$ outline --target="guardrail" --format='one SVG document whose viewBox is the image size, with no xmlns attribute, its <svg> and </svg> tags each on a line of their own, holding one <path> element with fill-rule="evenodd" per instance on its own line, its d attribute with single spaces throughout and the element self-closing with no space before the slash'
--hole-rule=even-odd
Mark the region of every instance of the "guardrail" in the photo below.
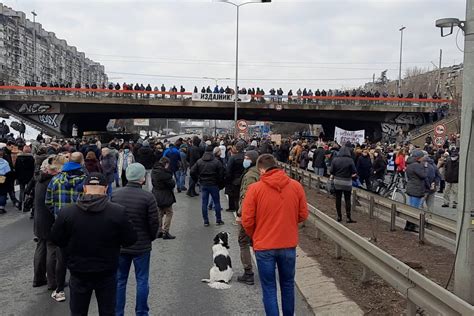
<svg viewBox="0 0 474 316">
<path fill-rule="evenodd" d="M 341 246 L 364 265 L 364 275 L 367 275 L 367 268 L 377 274 L 393 287 L 407 299 L 407 316 L 415 316 L 421 310 L 426 311 L 431 315 L 474 315 L 474 307 L 455 295 L 424 276 L 397 259 L 390 255 L 312 206 L 308 204 L 310 212 L 310 223 L 336 243 L 336 256 L 341 257 Z"/>
<path fill-rule="evenodd" d="M 362 206 L 366 207 L 371 218 L 375 216 L 377 210 L 386 218 L 390 218 L 390 226 L 392 231 L 396 229 L 396 222 L 398 218 L 419 224 L 419 240 L 422 244 L 425 240 L 425 233 L 428 230 L 444 237 L 452 246 L 456 239 L 456 232 L 457 228 L 456 221 L 420 209 L 414 208 L 408 205 L 382 197 L 378 195 L 359 188 L 353 188 L 352 201 L 352 209 L 356 211 L 358 207 Z M 292 178 L 297 178 L 301 183 L 309 188 L 319 191 L 324 190 L 328 179 L 324 177 L 320 177 L 310 172 L 286 164 L 278 163 Z"/>
<path fill-rule="evenodd" d="M 447 106 L 453 101 L 446 99 L 426 99 L 412 98 L 376 97 L 328 96 L 312 96 L 264 95 L 251 94 L 252 102 L 264 103 L 268 102 L 273 103 L 325 105 L 351 105 L 356 106 L 387 105 L 399 107 L 422 107 L 437 108 L 443 106 Z M 69 88 L 47 87 L 37 86 L 33 87 L 17 86 L 0 86 L 0 94 L 9 95 L 9 94 L 32 95 L 58 95 L 80 97 L 96 97 L 119 98 L 156 99 L 165 99 L 163 98 L 178 99 L 191 98 L 193 93 L 189 92 L 156 91 L 136 90 L 124 90 L 106 89 L 98 88 L 94 89 L 90 88 Z"/>
</svg>

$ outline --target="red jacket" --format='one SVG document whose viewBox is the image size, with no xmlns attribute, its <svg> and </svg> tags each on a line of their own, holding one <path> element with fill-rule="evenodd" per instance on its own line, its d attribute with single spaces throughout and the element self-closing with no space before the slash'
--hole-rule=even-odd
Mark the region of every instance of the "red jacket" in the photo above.
<svg viewBox="0 0 474 316">
<path fill-rule="evenodd" d="M 307 203 L 304 190 L 300 183 L 289 178 L 282 169 L 269 170 L 262 176 L 259 181 L 249 186 L 243 203 L 242 212 L 242 225 L 248 235 L 252 238 L 254 250 L 264 250 L 290 248 L 296 247 L 298 243 L 298 223 L 307 219 L 308 215 Z"/>
</svg>

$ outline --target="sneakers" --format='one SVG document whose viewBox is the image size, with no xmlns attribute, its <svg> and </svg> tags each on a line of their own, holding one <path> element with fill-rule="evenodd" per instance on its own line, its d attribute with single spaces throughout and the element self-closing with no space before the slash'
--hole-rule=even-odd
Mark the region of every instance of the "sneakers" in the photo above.
<svg viewBox="0 0 474 316">
<path fill-rule="evenodd" d="M 218 226 L 224 225 L 225 224 L 224 221 L 220 220 L 222 221 L 217 221 L 216 224 Z"/>
<path fill-rule="evenodd" d="M 64 291 L 56 292 L 56 290 L 55 289 L 51 295 L 51 296 L 54 300 L 58 302 L 62 302 L 66 300 L 65 292 Z"/>
<path fill-rule="evenodd" d="M 238 276 L 237 281 L 241 283 L 243 283 L 249 285 L 254 285 L 254 274 L 250 274 L 244 273 L 242 276 Z"/>
</svg>

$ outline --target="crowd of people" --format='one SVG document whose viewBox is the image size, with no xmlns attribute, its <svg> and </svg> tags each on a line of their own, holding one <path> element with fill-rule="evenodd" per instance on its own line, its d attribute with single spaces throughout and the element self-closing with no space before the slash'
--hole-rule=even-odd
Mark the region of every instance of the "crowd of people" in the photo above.
<svg viewBox="0 0 474 316">
<path fill-rule="evenodd" d="M 244 88 L 239 88 L 238 93 L 244 95 L 251 95 L 253 100 L 265 102 L 264 96 L 273 102 L 281 102 L 286 99 L 288 102 L 307 103 L 315 102 L 314 97 L 340 97 L 376 98 L 425 99 L 442 99 L 442 96 L 435 92 L 431 95 L 425 92 L 414 93 L 413 91 L 409 91 L 405 96 L 403 93 L 398 94 L 393 91 L 366 90 L 362 88 L 356 88 L 347 90 L 333 89 L 324 90 L 318 88 L 314 90 L 305 88 L 294 91 L 290 89 L 285 93 L 282 88 L 272 88 L 266 93 L 262 88 Z M 64 83 L 52 82 L 48 83 L 44 81 L 37 83 L 33 81 L 25 81 L 24 87 L 74 88 L 77 89 L 97 89 L 110 90 L 109 96 L 118 96 L 140 98 L 178 98 L 179 93 L 181 98 L 187 90 L 182 84 L 179 89 L 174 85 L 168 88 L 163 84 L 160 86 L 153 86 L 150 84 L 122 82 L 122 84 L 112 82 L 99 84 L 95 83 Z M 200 90 L 196 85 L 191 91 L 195 93 L 234 94 L 235 90 L 233 88 L 216 85 L 213 89 L 211 86 L 203 86 Z M 62 91 L 52 91 L 48 93 L 59 94 L 65 94 L 68 92 Z M 86 96 L 93 96 L 97 93 L 91 92 L 86 92 Z M 26 93 L 36 94 L 38 92 L 33 90 Z M 0 81 L 0 86 L 6 85 L 4 81 Z M 80 95 L 79 93 L 70 91 L 76 95 Z M 134 93 L 128 93 L 125 91 L 134 91 Z"/>
<path fill-rule="evenodd" d="M 37 245 L 34 257 L 33 287 L 47 286 L 54 301 L 65 302 L 66 271 L 70 270 L 70 308 L 72 314 L 87 314 L 91 293 L 95 291 L 100 314 L 124 315 L 127 282 L 131 264 L 134 264 L 137 287 L 136 313 L 146 315 L 149 310 L 147 301 L 149 289 L 148 281 L 152 243 L 157 238 L 172 240 L 176 238 L 170 231 L 177 194 L 184 193 L 189 198 L 200 196 L 203 226 L 224 225 L 219 194 L 222 189 L 229 198 L 227 212 L 236 212 L 237 220 L 233 223 L 239 226 L 238 242 L 240 247 L 243 272 L 236 280 L 247 285 L 254 285 L 254 269 L 251 257 L 250 246 L 255 250 L 263 290 L 265 310 L 271 315 L 278 313 L 274 268 L 278 265 L 285 314 L 291 315 L 294 310 L 294 273 L 296 256 L 295 249 L 298 238 L 298 223 L 305 220 L 308 215 L 304 190 L 299 182 L 289 178 L 278 166 L 270 140 L 246 142 L 228 136 L 216 138 L 181 138 L 174 142 L 151 139 L 140 139 L 136 142 L 116 139 L 103 145 L 98 139 L 50 139 L 39 135 L 36 140 L 26 141 L 20 137 L 0 140 L 0 213 L 5 214 L 8 196 L 16 208 L 24 212 L 30 212 L 34 222 L 34 234 Z M 282 197 L 296 193 L 295 199 L 287 200 Z M 215 222 L 210 219 L 209 210 L 214 210 Z M 15 183 L 20 186 L 19 198 L 15 192 Z"/>
</svg>

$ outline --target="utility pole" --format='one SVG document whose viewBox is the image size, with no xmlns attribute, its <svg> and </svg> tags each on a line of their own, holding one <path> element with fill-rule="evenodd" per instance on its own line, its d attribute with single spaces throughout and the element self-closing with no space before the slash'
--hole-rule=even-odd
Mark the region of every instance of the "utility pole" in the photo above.
<svg viewBox="0 0 474 316">
<path fill-rule="evenodd" d="M 470 303 L 474 305 L 474 181 L 473 177 L 474 173 L 474 134 L 473 121 L 474 99 L 474 17 L 473 0 L 467 0 L 466 9 L 466 20 L 463 28 L 465 35 L 463 82 L 461 126 L 461 138 L 459 178 L 458 197 L 458 224 L 457 245 L 458 249 L 456 257 L 455 271 L 454 290 L 455 294 Z"/>
<path fill-rule="evenodd" d="M 402 94 L 401 93 L 401 81 L 402 63 L 402 57 L 403 39 L 403 32 L 405 28 L 407 27 L 403 26 L 399 29 L 400 33 L 400 55 L 399 68 L 399 72 L 398 89 L 398 95 Z"/>
<path fill-rule="evenodd" d="M 441 78 L 441 74 L 442 60 L 442 49 L 440 49 L 439 65 L 438 68 L 438 83 L 436 92 L 439 97 L 440 97 Z"/>
</svg>

